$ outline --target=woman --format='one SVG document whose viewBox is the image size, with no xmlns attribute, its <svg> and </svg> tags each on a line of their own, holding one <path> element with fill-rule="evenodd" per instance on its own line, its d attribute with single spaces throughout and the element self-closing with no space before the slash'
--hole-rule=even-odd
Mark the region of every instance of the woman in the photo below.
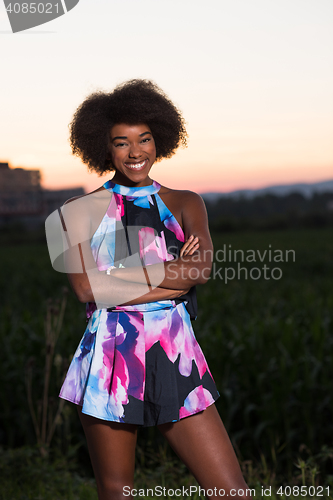
<svg viewBox="0 0 333 500">
<path fill-rule="evenodd" d="M 161 185 L 149 176 L 155 161 L 170 157 L 180 145 L 186 145 L 186 131 L 181 113 L 162 91 L 150 81 L 132 80 L 119 86 L 111 93 L 95 93 L 88 97 L 77 110 L 70 126 L 72 150 L 93 170 L 101 174 L 114 170 L 113 178 L 89 195 L 70 200 L 62 208 L 62 221 L 68 248 L 65 258 L 69 280 L 79 300 L 87 304 L 88 326 L 69 369 L 60 394 L 62 398 L 76 403 L 87 440 L 100 500 L 128 498 L 129 487 L 133 488 L 134 460 L 138 426 L 156 425 L 207 493 L 207 498 L 218 498 L 224 494 L 238 498 L 250 496 L 230 441 L 214 404 L 219 395 L 205 359 L 194 335 L 190 320 L 196 317 L 195 285 L 207 282 L 211 268 L 213 249 L 208 227 L 206 210 L 201 197 L 193 192 L 174 190 Z"/>
</svg>

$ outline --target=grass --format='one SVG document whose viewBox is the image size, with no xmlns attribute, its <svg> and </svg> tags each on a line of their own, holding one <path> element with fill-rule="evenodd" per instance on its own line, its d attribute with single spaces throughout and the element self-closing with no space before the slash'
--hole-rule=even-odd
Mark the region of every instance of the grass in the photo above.
<svg viewBox="0 0 333 500">
<path fill-rule="evenodd" d="M 224 280 L 218 275 L 203 287 L 198 287 L 199 315 L 193 326 L 221 395 L 217 405 L 233 443 L 249 485 L 258 487 L 285 485 L 333 487 L 332 412 L 331 370 L 333 353 L 332 322 L 333 294 L 331 285 L 333 240 L 329 229 L 313 230 L 213 234 L 215 250 L 225 248 L 262 251 L 266 249 L 295 249 L 295 261 L 272 263 L 283 271 L 281 279 L 246 279 L 244 270 L 240 279 Z M 45 246 L 38 242 L 26 244 L 2 246 L 0 254 L 3 269 L 0 281 L 1 304 L 0 335 L 2 350 L 0 404 L 0 442 L 3 447 L 0 457 L 0 498 L 7 499 L 43 498 L 94 499 L 96 494 L 84 437 L 72 405 L 66 404 L 57 423 L 50 446 L 50 457 L 42 458 L 36 444 L 36 435 L 29 408 L 26 386 L 27 369 L 31 369 L 31 396 L 38 424 L 42 425 L 45 402 L 45 320 L 49 298 L 60 303 L 67 277 L 52 270 Z M 193 479 L 163 442 L 157 431 L 143 429 L 138 440 L 136 484 L 140 487 L 151 487 L 164 481 L 169 488 L 190 484 Z M 48 412 L 55 417 L 58 406 L 57 395 L 64 374 L 85 327 L 84 307 L 70 292 L 60 333 L 55 349 L 48 389 Z M 272 266 L 267 257 L 263 262 L 244 262 L 241 266 L 253 267 Z M 216 262 L 216 268 L 237 268 L 237 262 Z"/>
<path fill-rule="evenodd" d="M 2 479 L 0 485 L 0 500 L 98 500 L 94 478 L 80 474 L 77 461 L 69 461 L 66 457 L 54 455 L 47 460 L 42 458 L 37 448 L 24 447 L 12 450 L 0 451 L 0 471 Z M 184 465 L 175 458 L 170 457 L 166 446 L 163 445 L 151 455 L 146 466 L 142 466 L 142 454 L 139 446 L 137 452 L 137 463 L 134 487 L 137 491 L 137 496 L 143 496 L 148 499 L 161 497 L 161 490 L 165 499 L 186 498 L 186 494 L 193 493 L 188 497 L 194 500 L 204 499 L 203 495 L 199 495 L 199 487 Z M 285 485 L 267 476 L 267 467 L 262 464 L 256 470 L 249 468 L 249 464 L 243 464 L 245 476 L 250 489 L 255 491 L 254 497 L 276 499 L 297 499 L 303 493 L 302 498 L 332 498 L 333 478 L 325 487 L 313 487 L 307 480 L 307 473 L 304 469 L 304 485 L 295 481 Z M 179 489 L 187 493 L 179 496 Z M 261 495 L 264 489 L 267 495 Z"/>
<path fill-rule="evenodd" d="M 228 235 L 227 242 L 234 248 L 268 248 L 268 244 L 280 249 L 291 248 L 295 250 L 296 262 L 279 263 L 284 275 L 280 280 L 234 280 L 226 283 L 219 279 L 213 280 L 200 291 L 200 314 L 198 325 L 194 324 L 195 331 L 212 368 L 213 374 L 221 393 L 220 410 L 238 448 L 244 450 L 255 447 L 274 463 L 283 458 L 290 461 L 291 453 L 303 445 L 313 450 L 330 441 L 332 399 L 330 393 L 330 374 L 328 368 L 332 360 L 333 349 L 332 328 L 332 316 L 333 296 L 331 287 L 332 265 L 332 241 L 328 234 L 312 231 L 301 231 L 297 233 L 288 232 L 260 234 Z M 216 249 L 223 246 L 225 240 L 221 235 L 214 239 Z M 259 266 L 257 262 L 244 264 L 248 267 Z"/>
</svg>

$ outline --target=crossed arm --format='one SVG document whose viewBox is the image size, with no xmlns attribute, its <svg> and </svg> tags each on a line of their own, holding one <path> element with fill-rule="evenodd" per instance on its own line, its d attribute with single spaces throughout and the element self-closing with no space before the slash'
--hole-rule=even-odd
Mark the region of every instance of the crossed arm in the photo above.
<svg viewBox="0 0 333 500">
<path fill-rule="evenodd" d="M 200 196 L 190 192 L 185 192 L 182 216 L 185 238 L 185 242 L 177 259 L 148 266 L 144 269 L 140 266 L 127 268 L 115 269 L 108 275 L 103 271 L 99 271 L 91 251 L 90 242 L 91 236 L 88 231 L 86 222 L 89 218 L 91 207 L 87 202 L 83 205 L 71 203 L 71 209 L 64 212 L 63 227 L 67 232 L 71 231 L 70 240 L 77 243 L 71 246 L 70 250 L 66 252 L 66 270 L 71 285 L 76 295 L 81 302 L 96 302 L 99 308 L 117 305 L 131 305 L 177 298 L 187 292 L 194 285 L 206 282 L 210 274 L 213 249 L 208 227 L 207 215 L 203 201 Z M 78 258 L 82 266 L 81 272 L 71 272 L 77 269 L 77 262 Z M 84 220 L 85 224 L 77 224 L 78 220 Z M 74 220 L 75 224 L 70 222 Z"/>
<path fill-rule="evenodd" d="M 150 265 L 146 268 L 150 284 L 160 288 L 169 289 L 182 290 L 185 286 L 189 288 L 197 284 L 205 284 L 209 278 L 211 270 L 213 254 L 213 246 L 209 232 L 207 215 L 204 203 L 201 197 L 195 193 L 187 192 L 185 196 L 183 212 L 182 216 L 185 236 L 185 245 L 189 245 L 191 251 L 181 252 L 179 258 L 159 264 Z M 120 268 L 111 270 L 111 276 L 127 281 L 139 283 L 146 283 L 147 276 L 143 276 L 139 268 L 132 268 L 124 269 Z M 164 276 L 162 281 L 160 276 Z"/>
</svg>

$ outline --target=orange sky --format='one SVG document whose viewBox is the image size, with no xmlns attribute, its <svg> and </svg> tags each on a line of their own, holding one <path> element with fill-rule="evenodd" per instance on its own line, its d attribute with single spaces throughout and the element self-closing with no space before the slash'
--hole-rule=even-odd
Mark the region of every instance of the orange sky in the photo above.
<svg viewBox="0 0 333 500">
<path fill-rule="evenodd" d="M 110 90 L 117 84 L 131 78 L 146 78 L 154 80 L 182 110 L 188 125 L 189 144 L 187 149 L 178 151 L 175 157 L 154 165 L 151 176 L 164 185 L 201 192 L 210 191 L 228 191 L 242 188 L 325 180 L 333 177 L 333 28 L 333 2 L 324 0 L 320 4 L 298 0 L 281 0 L 275 3 L 264 0 L 243 1 L 209 0 L 204 3 L 170 1 L 162 4 L 152 0 L 130 1 L 131 16 L 126 18 L 126 34 L 124 38 L 123 3 L 119 0 L 99 0 L 99 17 L 94 16 L 94 3 L 83 0 L 69 13 L 43 27 L 18 34 L 4 34 L 9 27 L 5 12 L 0 10 L 0 41 L 7 55 L 2 60 L 2 75 L 0 101 L 0 161 L 9 161 L 12 167 L 38 168 L 42 170 L 44 188 L 57 188 L 82 186 L 88 191 L 96 188 L 106 180 L 88 172 L 80 160 L 71 156 L 68 140 L 68 124 L 76 108 L 88 94 L 97 89 Z M 137 31 L 137 26 L 149 26 L 149 30 Z"/>
</svg>

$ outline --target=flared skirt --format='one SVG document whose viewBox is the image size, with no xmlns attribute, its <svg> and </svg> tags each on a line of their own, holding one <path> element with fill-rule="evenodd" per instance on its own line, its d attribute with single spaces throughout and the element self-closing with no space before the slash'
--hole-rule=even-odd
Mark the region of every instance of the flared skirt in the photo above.
<svg viewBox="0 0 333 500">
<path fill-rule="evenodd" d="M 168 422 L 174 422 L 203 410 L 215 402 L 219 395 L 205 358 L 195 336 L 189 315 L 183 302 L 178 304 L 171 300 L 167 300 L 138 306 L 118 306 L 112 310 L 102 309 L 95 310 L 89 320 L 86 330 L 73 358 L 60 392 L 60 397 L 81 406 L 84 413 L 104 420 L 148 426 L 159 425 Z"/>
</svg>

